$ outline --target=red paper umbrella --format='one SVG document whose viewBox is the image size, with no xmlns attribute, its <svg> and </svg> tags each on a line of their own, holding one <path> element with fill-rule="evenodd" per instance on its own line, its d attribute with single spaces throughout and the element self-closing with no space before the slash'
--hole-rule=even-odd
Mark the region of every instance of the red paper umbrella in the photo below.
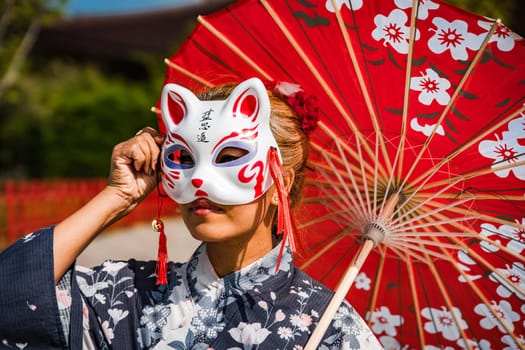
<svg viewBox="0 0 525 350">
<path fill-rule="evenodd" d="M 320 100 L 321 116 L 318 128 L 311 134 L 312 152 L 304 204 L 295 212 L 304 249 L 298 263 L 306 272 L 338 291 L 323 318 L 330 320 L 332 311 L 345 296 L 367 320 L 385 348 L 406 349 L 525 349 L 525 147 L 525 41 L 499 22 L 461 10 L 441 1 L 379 0 L 277 0 L 255 1 L 246 0 L 199 20 L 197 27 L 178 52 L 168 60 L 168 80 L 196 90 L 213 85 L 255 77 L 296 83 Z M 308 348 L 316 348 L 317 330 Z M 317 328 L 322 336 L 323 320 Z"/>
</svg>

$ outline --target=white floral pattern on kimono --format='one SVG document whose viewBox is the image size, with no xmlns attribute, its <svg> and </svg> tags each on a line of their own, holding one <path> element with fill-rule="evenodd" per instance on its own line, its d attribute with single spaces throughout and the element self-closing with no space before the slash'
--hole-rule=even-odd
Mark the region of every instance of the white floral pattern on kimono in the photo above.
<svg viewBox="0 0 525 350">
<path fill-rule="evenodd" d="M 48 228 L 18 242 L 0 255 L 0 294 L 11 297 L 11 303 L 0 302 L 0 315 L 11 315 L 7 317 L 0 316 L 0 349 L 23 345 L 25 349 L 61 349 L 69 346 L 74 349 L 232 349 L 302 349 L 320 318 L 333 293 L 294 266 L 291 253 L 285 250 L 278 272 L 276 266 L 279 246 L 253 264 L 222 278 L 217 277 L 207 256 L 205 244 L 199 247 L 187 263 L 169 263 L 168 285 L 156 286 L 155 261 L 108 261 L 101 265 L 90 269 L 79 267 L 70 270 L 55 289 L 52 275 L 52 228 Z M 318 349 L 381 349 L 380 344 L 362 319 L 346 301 L 338 310 Z M 26 276 L 22 273 L 20 261 L 24 261 Z M 18 328 L 9 331 L 16 324 Z"/>
</svg>

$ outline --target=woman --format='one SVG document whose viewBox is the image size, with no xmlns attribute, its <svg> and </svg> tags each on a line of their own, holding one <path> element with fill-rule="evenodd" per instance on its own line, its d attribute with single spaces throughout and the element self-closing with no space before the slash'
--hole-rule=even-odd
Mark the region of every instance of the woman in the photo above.
<svg viewBox="0 0 525 350">
<path fill-rule="evenodd" d="M 268 91 L 259 79 L 250 79 L 236 86 L 229 85 L 211 89 L 198 98 L 181 86 L 167 83 L 161 95 L 162 122 L 167 137 L 150 128 L 145 128 L 134 137 L 116 146 L 113 151 L 108 186 L 81 209 L 54 227 L 46 228 L 24 237 L 0 255 L 0 338 L 5 348 L 71 349 L 133 349 L 302 349 L 333 293 L 293 266 L 291 248 L 293 241 L 291 234 L 280 243 L 275 234 L 277 221 L 290 232 L 290 219 L 286 217 L 289 191 L 292 207 L 299 201 L 308 151 L 308 130 L 312 124 L 304 110 L 297 115 L 289 106 L 297 95 L 293 85 L 281 84 Z M 161 171 L 163 187 L 168 196 L 179 203 L 182 217 L 192 235 L 203 242 L 187 263 L 168 263 L 166 282 L 154 262 L 128 261 L 109 261 L 91 270 L 74 265 L 75 259 L 100 232 L 135 208 L 156 186 L 155 170 Z M 345 303 L 339 310 L 320 344 L 321 349 L 380 348 L 376 338 L 349 304 Z"/>
</svg>

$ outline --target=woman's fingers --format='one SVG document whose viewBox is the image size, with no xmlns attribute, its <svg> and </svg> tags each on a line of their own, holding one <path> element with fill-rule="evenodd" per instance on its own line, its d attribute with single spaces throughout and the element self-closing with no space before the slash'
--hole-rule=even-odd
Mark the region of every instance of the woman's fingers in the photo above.
<svg viewBox="0 0 525 350">
<path fill-rule="evenodd" d="M 141 168 L 143 167 L 145 173 L 151 175 L 156 169 L 157 164 L 160 153 L 160 147 L 164 140 L 164 135 L 162 135 L 156 130 L 150 127 L 146 127 L 138 132 L 135 137 L 140 141 L 139 144 L 140 148 L 145 156 Z M 135 169 L 138 171 L 141 169 Z"/>
</svg>

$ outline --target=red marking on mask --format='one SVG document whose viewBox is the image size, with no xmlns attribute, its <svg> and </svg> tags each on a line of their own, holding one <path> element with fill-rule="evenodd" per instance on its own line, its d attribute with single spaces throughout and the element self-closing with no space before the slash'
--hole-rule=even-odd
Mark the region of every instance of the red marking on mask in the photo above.
<svg viewBox="0 0 525 350">
<path fill-rule="evenodd" d="M 178 94 L 172 91 L 168 92 L 168 110 L 170 114 L 170 117 L 176 126 L 180 123 L 184 116 L 186 112 L 186 106 L 183 98 Z"/>
<path fill-rule="evenodd" d="M 201 179 L 192 179 L 191 181 L 192 185 L 196 188 L 200 188 L 202 186 L 203 182 L 203 180 Z"/>
<path fill-rule="evenodd" d="M 256 120 L 258 116 L 259 112 L 259 105 L 257 97 L 251 94 L 248 94 L 248 89 L 239 95 L 233 106 L 233 116 L 236 117 L 240 114 L 240 116 L 251 118 L 252 122 Z"/>
<path fill-rule="evenodd" d="M 254 179 L 256 179 L 256 183 L 254 187 L 254 198 L 257 198 L 262 195 L 263 191 L 262 189 L 264 177 L 263 179 L 263 173 L 264 165 L 262 161 L 257 161 L 252 165 L 248 164 L 239 171 L 238 178 L 240 182 L 244 183 L 248 183 Z M 250 175 L 246 175 L 247 171 L 249 171 L 252 173 Z"/>
<path fill-rule="evenodd" d="M 252 128 L 247 128 L 243 129 L 240 131 L 234 131 L 224 137 L 218 141 L 216 145 L 212 148 L 212 153 L 220 146 L 225 142 L 230 139 L 240 137 L 241 140 L 246 140 L 250 141 L 256 139 L 258 135 L 258 126 L 260 125 L 256 125 Z"/>
<path fill-rule="evenodd" d="M 195 197 L 208 197 L 208 195 L 205 191 L 199 190 L 197 192 L 196 190 Z"/>
</svg>

